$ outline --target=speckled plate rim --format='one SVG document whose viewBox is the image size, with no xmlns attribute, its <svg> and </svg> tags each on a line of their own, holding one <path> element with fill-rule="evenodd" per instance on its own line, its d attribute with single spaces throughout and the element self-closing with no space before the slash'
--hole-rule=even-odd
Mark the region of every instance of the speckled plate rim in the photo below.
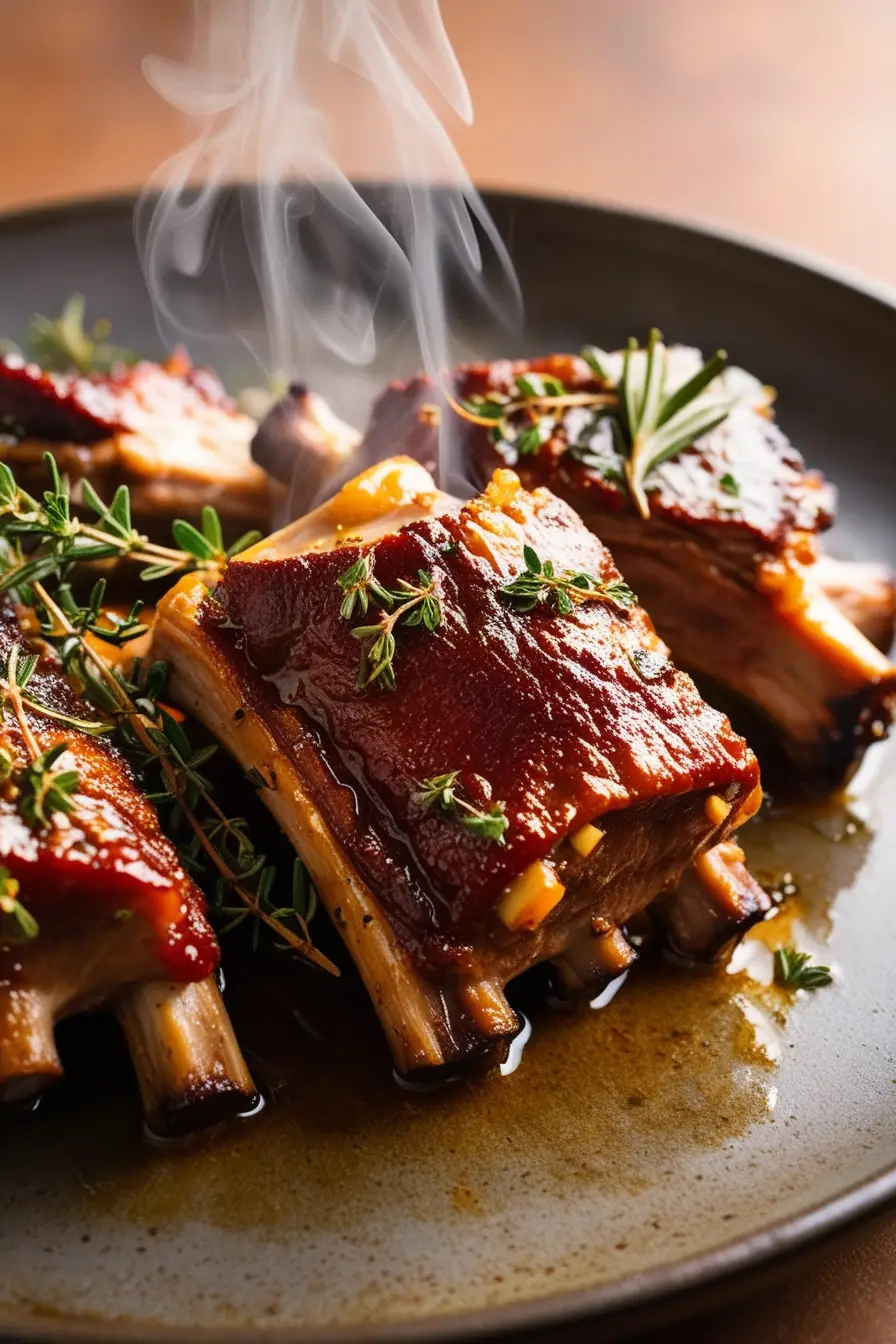
<svg viewBox="0 0 896 1344">
<path fill-rule="evenodd" d="M 593 1287 L 468 1312 L 354 1326 L 244 1328 L 192 1327 L 190 1339 L 231 1344 L 344 1344 L 389 1340 L 483 1340 L 513 1333 L 570 1331 L 592 1324 L 601 1328 L 603 1339 L 628 1335 L 662 1318 L 665 1324 L 732 1297 L 762 1276 L 767 1280 L 785 1277 L 794 1264 L 832 1238 L 896 1207 L 896 1152 L 891 1165 L 837 1195 L 751 1235 L 691 1257 Z M 516 192 L 481 186 L 485 199 L 506 209 L 555 205 L 615 218 L 618 222 L 692 236 L 750 255 L 758 261 L 771 259 L 870 300 L 890 311 L 896 323 L 896 288 L 811 250 L 721 224 L 597 203 L 581 197 Z M 0 1308 L 0 1338 L 27 1341 L 84 1341 L 128 1340 L 128 1344 L 160 1344 L 180 1337 L 176 1327 L 78 1316 L 20 1314 Z M 84 219 L 133 210 L 137 194 L 125 192 L 44 204 L 0 214 L 0 237 L 71 218 Z M 374 190 L 384 184 L 372 180 L 358 185 Z"/>
</svg>

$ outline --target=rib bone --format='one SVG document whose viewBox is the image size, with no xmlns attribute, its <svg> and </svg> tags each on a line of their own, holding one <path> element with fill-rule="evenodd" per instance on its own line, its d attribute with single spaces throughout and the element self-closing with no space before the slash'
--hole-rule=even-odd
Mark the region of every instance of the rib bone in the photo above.
<svg viewBox="0 0 896 1344">
<path fill-rule="evenodd" d="M 194 1131 L 251 1109 L 258 1095 L 238 1047 L 231 1024 L 213 977 L 197 983 L 150 983 L 134 987 L 116 1003 L 116 1013 L 127 1040 L 139 1084 L 147 1126 L 153 1134 L 168 1137 Z"/>
</svg>

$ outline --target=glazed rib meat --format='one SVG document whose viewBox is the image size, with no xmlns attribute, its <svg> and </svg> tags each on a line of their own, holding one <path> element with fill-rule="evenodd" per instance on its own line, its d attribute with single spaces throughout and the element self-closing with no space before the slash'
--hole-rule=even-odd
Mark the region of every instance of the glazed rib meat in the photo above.
<svg viewBox="0 0 896 1344">
<path fill-rule="evenodd" d="M 511 412 L 509 435 L 456 415 L 426 377 L 389 386 L 376 405 L 358 456 L 363 463 L 405 444 L 426 465 L 436 459 L 438 429 L 433 425 L 432 404 L 449 418 L 473 477 L 482 483 L 500 463 L 514 468 L 529 489 L 544 485 L 574 506 L 584 521 L 606 544 L 682 666 L 702 678 L 710 696 L 719 687 L 760 710 L 803 780 L 824 791 L 843 783 L 868 744 L 887 731 L 896 692 L 896 673 L 885 652 L 893 631 L 894 585 L 884 567 L 841 567 L 820 556 L 819 536 L 834 520 L 835 492 L 819 473 L 810 470 L 771 417 L 771 392 L 741 370 L 729 369 L 716 381 L 715 392 L 735 403 L 727 418 L 685 450 L 653 469 L 646 481 L 649 517 L 642 517 L 626 484 L 625 465 L 609 416 L 598 406 L 575 403 L 546 416 L 523 407 Z M 608 356 L 609 378 L 604 381 L 580 356 L 558 355 L 539 359 L 464 366 L 455 371 L 455 398 L 469 407 L 495 397 L 519 403 L 518 380 L 533 375 L 558 379 L 573 402 L 614 390 L 622 357 Z M 697 351 L 673 347 L 668 353 L 666 392 L 686 382 L 702 364 Z M 537 432 L 527 439 L 520 432 L 535 425 Z"/>
<path fill-rule="evenodd" d="M 175 850 L 162 833 L 154 809 L 137 787 L 124 759 L 108 741 L 72 726 L 71 719 L 91 720 L 91 709 L 75 696 L 49 654 L 44 653 L 19 697 L 6 680 L 0 737 L 5 771 L 0 790 L 0 862 L 4 877 L 0 931 L 0 1098 L 11 1101 L 38 1093 L 62 1073 L 52 1030 L 62 1017 L 109 1002 L 116 1008 L 131 1049 L 149 1123 L 155 1132 L 170 1133 L 205 1123 L 248 1106 L 255 1093 L 213 978 L 220 952 L 205 915 L 203 897 L 179 864 Z M 28 812 L 41 784 L 27 781 L 26 768 L 60 743 L 67 747 L 52 769 L 78 772 L 70 811 Z M 10 605 L 0 609 L 0 665 L 6 675 L 13 649 L 22 660 L 31 652 Z M 16 917 L 19 904 L 37 924 Z"/>
<path fill-rule="evenodd" d="M 536 961 L 554 960 L 569 983 L 591 984 L 630 958 L 620 928 L 677 880 L 702 850 L 723 841 L 759 804 L 758 766 L 746 744 L 673 665 L 642 608 L 614 598 L 621 580 L 608 552 L 568 506 L 543 488 L 529 494 L 511 471 L 498 471 L 482 495 L 465 506 L 438 494 L 427 472 L 407 459 L 394 459 L 365 472 L 314 513 L 230 563 L 213 597 L 187 577 L 159 605 L 154 650 L 174 666 L 173 691 L 241 760 L 269 782 L 261 794 L 296 846 L 368 985 L 401 1070 L 408 1072 L 498 1053 L 517 1027 L 502 987 Z M 363 559 L 390 593 L 410 581 L 433 583 L 441 611 L 440 624 L 395 627 L 394 689 L 358 685 L 360 612 L 346 619 L 342 577 Z M 571 603 L 568 611 L 542 600 L 522 611 L 500 590 L 524 569 L 527 546 L 559 574 L 587 574 L 610 593 Z M 499 835 L 464 824 L 464 817 L 493 815 L 496 808 L 507 824 Z M 432 781 L 451 774 L 452 800 L 432 796 Z"/>
<path fill-rule="evenodd" d="M 192 366 L 186 355 L 178 351 L 162 365 L 146 361 L 102 375 L 48 374 L 12 355 L 0 362 L 0 428 L 9 437 L 0 443 L 0 458 L 10 464 L 25 489 L 43 490 L 42 456 L 52 450 L 62 471 L 75 483 L 86 477 L 101 495 L 109 495 L 122 483 L 129 485 L 133 512 L 151 531 L 154 520 L 198 514 L 204 504 L 212 504 L 225 520 L 243 526 L 270 527 L 271 493 L 268 476 L 250 460 L 250 444 L 257 424 L 235 408 L 213 372 Z"/>
</svg>

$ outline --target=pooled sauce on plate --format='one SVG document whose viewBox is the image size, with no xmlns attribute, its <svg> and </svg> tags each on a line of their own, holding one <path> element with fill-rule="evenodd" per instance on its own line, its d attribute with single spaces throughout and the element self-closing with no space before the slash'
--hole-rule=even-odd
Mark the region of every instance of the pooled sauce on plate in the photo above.
<svg viewBox="0 0 896 1344">
<path fill-rule="evenodd" d="M 635 1190 L 656 1180 L 658 1155 L 671 1164 L 681 1152 L 721 1146 L 769 1117 L 776 1103 L 776 1062 L 786 1045 L 788 1017 L 801 1003 L 772 984 L 771 948 L 795 945 L 823 960 L 831 899 L 859 869 L 869 836 L 837 806 L 756 819 L 741 832 L 751 865 L 763 881 L 791 891 L 773 917 L 750 931 L 729 965 L 684 969 L 651 954 L 640 961 L 605 1008 L 550 1010 L 524 982 L 515 1000 L 532 1023 L 532 1034 L 512 1075 L 460 1081 L 423 1095 L 396 1086 L 385 1044 L 361 986 L 349 972 L 338 983 L 278 954 L 257 954 L 225 944 L 226 996 L 245 1055 L 267 1100 L 263 1112 L 218 1134 L 164 1149 L 143 1142 L 127 1058 L 111 1024 L 99 1017 L 63 1028 L 69 1074 L 34 1114 L 3 1117 L 6 1149 L 60 1154 L 80 1188 L 85 1217 L 101 1214 L 158 1227 L 199 1216 L 223 1227 L 292 1226 L 297 1195 L 313 1205 L 315 1227 L 340 1227 L 345 1205 L 388 1198 L 376 1175 L 401 1163 L 421 1171 L 421 1189 L 437 1187 L 462 1218 L 507 1199 L 501 1163 L 483 1183 L 482 1156 L 490 1143 L 526 1154 L 525 1180 L 562 1193 L 573 1170 L 582 1182 L 611 1180 Z"/>
</svg>

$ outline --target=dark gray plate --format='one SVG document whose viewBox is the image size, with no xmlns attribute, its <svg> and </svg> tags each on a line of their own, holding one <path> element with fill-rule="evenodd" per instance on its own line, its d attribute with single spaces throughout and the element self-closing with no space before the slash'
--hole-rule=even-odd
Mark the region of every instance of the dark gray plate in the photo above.
<svg viewBox="0 0 896 1344">
<path fill-rule="evenodd" d="M 896 912 L 891 896 L 896 834 L 879 824 L 896 805 L 896 760 L 887 746 L 873 750 L 858 786 L 869 807 L 871 833 L 836 845 L 804 817 L 753 827 L 748 842 L 758 870 L 794 872 L 802 889 L 789 938 L 821 950 L 838 968 L 837 986 L 796 1004 L 785 1019 L 770 994 L 743 975 L 689 976 L 666 968 L 634 977 L 608 1009 L 588 1016 L 537 1014 L 533 1041 L 514 1076 L 419 1097 L 398 1091 L 365 1002 L 350 989 L 341 1010 L 318 980 L 278 968 L 272 997 L 249 966 L 232 975 L 231 997 L 244 1042 L 273 1099 L 264 1116 L 191 1150 L 158 1150 L 141 1143 L 128 1064 L 112 1031 L 92 1021 L 66 1037 L 71 1078 L 35 1116 L 4 1122 L 0 1207 L 0 1328 L 23 1337 L 268 1339 L 439 1337 L 545 1330 L 607 1335 L 669 1311 L 690 1309 L 727 1284 L 786 1266 L 794 1254 L 896 1198 L 896 1019 L 891 974 Z M 574 349 L 585 340 L 611 347 L 657 323 L 671 339 L 717 348 L 780 389 L 779 419 L 813 464 L 826 469 L 843 489 L 835 551 L 896 561 L 892 514 L 896 461 L 891 450 L 896 314 L 890 296 L 866 284 L 722 237 L 656 220 L 553 201 L 497 196 L 490 201 L 518 266 L 527 305 L 527 325 L 514 350 Z M 33 311 L 55 312 L 74 289 L 114 323 L 116 340 L 151 353 L 160 349 L 132 241 L 130 202 L 102 202 L 10 218 L 0 228 L 0 333 L 19 334 Z M 359 389 L 334 380 L 331 390 L 347 407 L 408 358 L 392 349 L 390 369 L 375 368 Z M 324 1038 L 309 1037 L 291 1024 L 287 1002 L 293 993 Z"/>
</svg>

